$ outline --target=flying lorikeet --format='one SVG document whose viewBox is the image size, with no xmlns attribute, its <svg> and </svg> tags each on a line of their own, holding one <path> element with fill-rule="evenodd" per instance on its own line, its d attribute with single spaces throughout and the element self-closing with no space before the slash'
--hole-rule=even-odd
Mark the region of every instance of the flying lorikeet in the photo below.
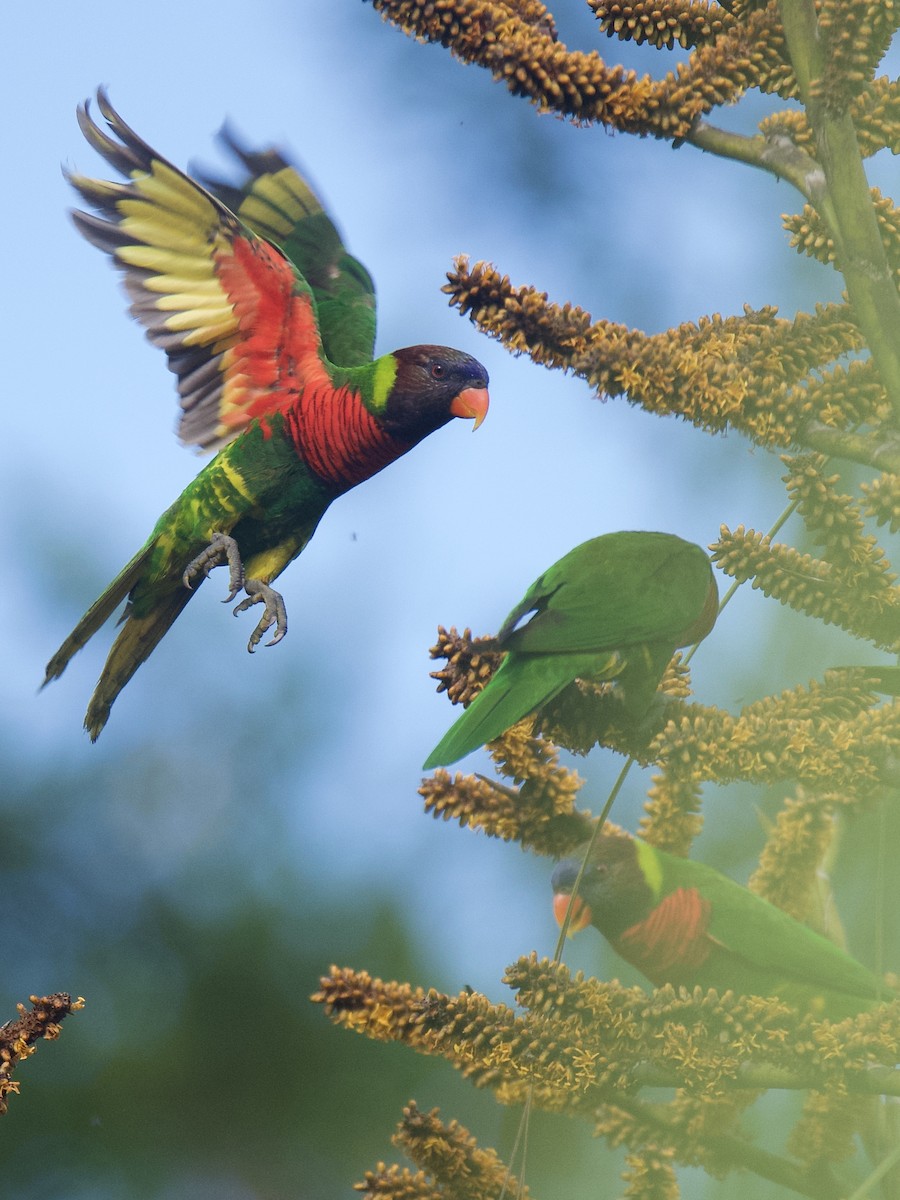
<svg viewBox="0 0 900 1200">
<path fill-rule="evenodd" d="M 670 534 L 655 532 L 616 532 L 593 538 L 574 548 L 536 580 L 506 619 L 493 642 L 496 648 L 508 652 L 497 671 L 427 758 L 424 769 L 450 764 L 501 734 L 528 714 L 535 713 L 576 678 L 615 682 L 626 721 L 637 721 L 646 713 L 674 649 L 697 642 L 709 633 L 717 616 L 718 594 L 709 559 L 701 547 Z"/>
<path fill-rule="evenodd" d="M 661 852 L 639 839 L 601 834 L 597 839 L 571 908 L 570 935 L 593 923 L 622 957 L 640 970 L 656 986 L 668 984 L 776 997 L 812 1015 L 838 1020 L 894 997 L 875 975 L 832 942 L 709 866 Z M 554 913 L 562 926 L 582 861 L 578 857 L 560 861 L 553 874 Z"/>
<path fill-rule="evenodd" d="M 74 212 L 77 229 L 121 268 L 133 313 L 166 356 L 178 383 L 181 407 L 180 439 L 204 449 L 223 448 L 160 518 L 146 543 L 91 607 L 48 664 L 45 683 L 61 675 L 70 659 L 127 598 L 122 624 L 88 708 L 84 724 L 94 741 L 106 722 L 114 699 L 169 628 L 212 567 L 228 562 L 231 600 L 246 592 L 235 612 L 263 602 L 265 612 L 249 641 L 251 652 L 274 623 L 273 645 L 287 629 L 283 600 L 270 584 L 303 549 L 331 501 L 388 465 L 455 416 L 481 423 L 488 409 L 488 373 L 473 357 L 451 348 L 423 344 L 372 360 L 375 324 L 373 285 L 364 267 L 344 249 L 339 234 L 309 186 L 276 152 L 247 153 L 231 142 L 248 175 L 227 197 L 238 211 L 157 154 L 122 121 L 101 89 L 96 101 L 113 137 L 95 123 L 86 104 L 77 111 L 80 127 L 88 141 L 128 182 L 107 182 L 70 174 L 70 182 L 99 215 Z"/>
</svg>

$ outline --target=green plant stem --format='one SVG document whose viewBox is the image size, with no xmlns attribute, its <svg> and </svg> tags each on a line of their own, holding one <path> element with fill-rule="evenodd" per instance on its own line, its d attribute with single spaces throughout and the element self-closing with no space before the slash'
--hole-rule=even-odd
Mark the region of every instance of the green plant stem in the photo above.
<svg viewBox="0 0 900 1200">
<path fill-rule="evenodd" d="M 861 1185 L 849 1196 L 846 1200 L 863 1200 L 872 1194 L 872 1190 L 900 1161 L 900 1144 L 897 1144 L 891 1153 L 886 1156 L 876 1167 Z"/>
<path fill-rule="evenodd" d="M 799 427 L 796 440 L 803 445 L 827 455 L 850 460 L 884 471 L 900 474 L 900 438 L 893 434 L 882 436 L 837 430 L 812 419 Z"/>
<path fill-rule="evenodd" d="M 823 42 L 819 35 L 814 0 L 779 0 L 779 10 L 794 72 L 816 143 L 818 160 L 825 179 L 820 194 L 810 198 L 828 224 L 835 242 L 837 262 L 845 280 L 849 299 L 894 410 L 900 420 L 900 298 L 892 278 L 881 239 L 853 122 L 847 111 L 835 111 L 823 102 L 821 84 L 829 69 Z"/>
<path fill-rule="evenodd" d="M 634 757 L 629 757 L 620 771 L 594 827 L 592 834 L 582 858 L 578 874 L 574 883 L 554 953 L 553 961 L 556 965 L 561 964 L 574 904 L 578 895 L 583 875 L 595 844 L 605 824 L 614 803 L 635 761 Z"/>
<path fill-rule="evenodd" d="M 784 136 L 772 137 L 742 135 L 714 125 L 699 117 L 685 141 L 705 152 L 732 159 L 762 169 L 791 184 L 810 202 L 821 193 L 824 177 L 821 166 L 812 157 Z"/>
</svg>

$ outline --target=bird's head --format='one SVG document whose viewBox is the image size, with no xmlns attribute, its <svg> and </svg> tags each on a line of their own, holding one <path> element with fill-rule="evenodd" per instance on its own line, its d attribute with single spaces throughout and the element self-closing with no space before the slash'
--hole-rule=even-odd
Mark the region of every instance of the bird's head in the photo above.
<svg viewBox="0 0 900 1200">
<path fill-rule="evenodd" d="M 488 374 L 482 364 L 466 353 L 447 347 L 431 345 L 419 345 L 395 351 L 392 356 L 396 361 L 396 374 L 379 420 L 389 432 L 400 439 L 415 443 L 445 424 L 454 416 L 473 420 L 475 430 L 482 423 L 489 407 Z"/>
<path fill-rule="evenodd" d="M 638 861 L 634 841 L 630 837 L 601 835 L 594 846 L 573 903 L 568 932 L 570 936 L 592 924 L 608 938 L 612 939 L 635 922 L 653 899 L 651 891 Z M 584 855 L 560 861 L 554 871 L 551 883 L 554 894 L 553 906 L 557 923 L 563 925 Z"/>
</svg>

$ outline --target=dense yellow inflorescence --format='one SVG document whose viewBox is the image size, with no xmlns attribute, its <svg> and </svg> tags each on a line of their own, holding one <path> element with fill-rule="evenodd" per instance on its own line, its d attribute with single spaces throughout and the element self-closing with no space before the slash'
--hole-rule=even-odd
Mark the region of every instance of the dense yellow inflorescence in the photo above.
<svg viewBox="0 0 900 1200">
<path fill-rule="evenodd" d="M 848 110 L 852 102 L 872 81 L 876 68 L 887 50 L 893 34 L 900 23 L 900 10 L 892 0 L 820 0 L 817 13 L 818 33 L 823 49 L 825 65 L 811 101 L 822 103 L 828 112 L 841 113 Z"/>
<path fill-rule="evenodd" d="M 782 603 L 828 624 L 840 626 L 861 639 L 889 651 L 900 651 L 900 589 L 888 583 L 884 571 L 875 571 L 880 583 L 865 591 L 856 583 L 855 570 L 796 550 L 788 545 L 773 543 L 768 536 L 739 526 L 733 532 L 723 525 L 713 549 L 713 561 L 728 575 L 741 582 L 752 581 L 752 586 Z"/>
<path fill-rule="evenodd" d="M 705 0 L 674 0 L 670 3 L 653 0 L 638 0 L 634 3 L 609 3 L 604 0 L 587 0 L 598 19 L 600 30 L 608 36 L 639 43 L 645 42 L 658 49 L 671 49 L 677 44 L 684 48 L 689 48 L 709 41 L 734 25 L 734 18 L 724 7 L 711 5 Z"/>
<path fill-rule="evenodd" d="M 867 158 L 885 148 L 896 154 L 900 149 L 900 82 L 887 76 L 882 76 L 873 80 L 872 85 L 852 99 L 850 109 L 861 154 Z M 768 139 L 787 139 L 794 145 L 812 155 L 815 151 L 815 137 L 804 110 L 783 109 L 765 117 L 759 124 L 759 132 Z"/>
<path fill-rule="evenodd" d="M 791 321 L 777 317 L 775 309 L 747 310 L 739 317 L 705 317 L 652 336 L 606 321 L 595 322 L 577 306 L 551 304 L 546 295 L 528 287 L 515 287 L 489 263 L 470 265 L 464 255 L 457 260 L 445 289 L 453 303 L 483 331 L 501 340 L 513 353 L 526 353 L 538 364 L 571 372 L 585 379 L 601 397 L 622 397 L 654 414 L 679 416 L 710 432 L 739 431 L 759 443 L 774 448 L 788 447 L 803 439 L 805 423 L 814 417 L 840 428 L 880 419 L 888 412 L 883 387 L 867 376 L 868 390 L 853 391 L 851 405 L 843 412 L 847 369 L 833 360 L 861 347 L 860 334 L 843 305 L 822 306 L 812 316 L 801 313 Z"/>
<path fill-rule="evenodd" d="M 882 526 L 887 525 L 891 533 L 895 533 L 900 527 L 900 476 L 889 473 L 884 473 L 871 482 L 862 484 L 860 489 L 863 496 L 863 504 L 866 514 L 874 518 L 877 525 Z"/>
<path fill-rule="evenodd" d="M 617 66 L 609 67 L 596 51 L 571 50 L 556 37 L 555 26 L 532 10 L 525 17 L 517 4 L 499 0 L 372 0 L 374 8 L 409 34 L 444 45 L 465 62 L 484 66 L 516 95 L 525 96 L 543 111 L 552 111 L 581 122 L 597 123 L 628 133 L 678 139 L 687 137 L 697 119 L 718 105 L 733 103 L 751 87 L 789 97 L 797 89 L 788 63 L 775 0 L 760 9 L 748 10 L 741 22 L 730 21 L 724 12 L 710 38 L 700 36 L 689 60 L 657 80 Z M 630 28 L 641 31 L 650 43 L 663 47 L 702 33 L 702 25 L 687 12 L 651 37 L 648 22 L 638 19 Z M 627 26 L 620 24 L 614 32 L 622 33 Z"/>
<path fill-rule="evenodd" d="M 423 1113 L 413 1101 L 406 1107 L 393 1141 L 420 1169 L 414 1174 L 406 1169 L 380 1164 L 375 1171 L 370 1171 L 357 1187 L 366 1200 L 389 1197 L 393 1200 L 478 1200 L 482 1197 L 499 1195 L 505 1185 L 509 1190 L 509 1194 L 527 1200 L 529 1195 L 527 1187 L 520 1185 L 494 1151 L 481 1149 L 468 1131 L 456 1121 L 442 1122 L 437 1108 Z"/>
<path fill-rule="evenodd" d="M 900 1092 L 900 1075 L 891 1067 L 900 1055 L 900 1002 L 893 1002 L 838 1023 L 816 1020 L 776 998 L 661 987 L 649 995 L 641 989 L 571 974 L 566 967 L 531 954 L 509 966 L 504 980 L 517 993 L 515 1009 L 468 990 L 455 996 L 418 990 L 413 999 L 407 984 L 386 983 L 365 973 L 334 967 L 314 996 L 334 1021 L 382 1040 L 400 1041 L 424 1054 L 439 1054 L 478 1085 L 504 1091 L 506 1099 L 523 1098 L 531 1089 L 545 1107 L 579 1116 L 592 1115 L 603 1103 L 626 1103 L 638 1081 L 682 1086 L 695 1096 L 719 1097 L 739 1090 L 770 1086 L 822 1089 L 836 1084 L 854 1093 Z M 872 1063 L 889 1063 L 880 1076 L 870 1077 Z"/>
<path fill-rule="evenodd" d="M 827 884 L 827 863 L 837 831 L 836 810 L 841 806 L 841 797 L 811 794 L 798 787 L 796 796 L 787 798 L 771 827 L 756 870 L 748 882 L 749 889 L 799 920 L 828 935 L 833 935 L 835 917 L 830 910 L 830 889 Z"/>
<path fill-rule="evenodd" d="M 782 216 L 782 224 L 790 236 L 790 245 L 799 252 L 824 263 L 838 265 L 834 239 L 821 216 L 812 205 L 806 204 L 799 214 Z M 884 196 L 878 187 L 871 189 L 872 205 L 887 260 L 896 282 L 900 283 L 900 214 L 890 197 Z"/>
</svg>

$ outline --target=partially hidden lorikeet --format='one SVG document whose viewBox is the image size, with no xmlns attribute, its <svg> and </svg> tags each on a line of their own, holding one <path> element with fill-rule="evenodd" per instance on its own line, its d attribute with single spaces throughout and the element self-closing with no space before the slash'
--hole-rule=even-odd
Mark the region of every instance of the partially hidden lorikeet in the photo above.
<svg viewBox="0 0 900 1200">
<path fill-rule="evenodd" d="M 708 557 L 701 547 L 666 532 L 625 531 L 606 534 L 580 544 L 543 573 L 507 617 L 492 644 L 507 654 L 492 678 L 436 746 L 424 764 L 424 769 L 450 764 L 503 733 L 520 719 L 536 712 L 576 678 L 615 682 L 625 720 L 635 722 L 645 714 L 675 649 L 698 641 L 709 633 L 717 617 L 718 593 Z"/>
<path fill-rule="evenodd" d="M 122 624 L 87 710 L 85 725 L 93 741 L 104 727 L 114 699 L 172 624 L 210 569 L 227 561 L 232 599 L 245 592 L 236 612 L 262 602 L 265 612 L 249 641 L 251 652 L 274 623 L 273 645 L 287 629 L 283 600 L 270 584 L 303 549 L 331 501 L 384 468 L 455 416 L 482 422 L 488 407 L 488 373 L 473 357 L 448 347 L 420 344 L 372 360 L 375 326 L 373 285 L 366 269 L 345 250 L 337 230 L 307 183 L 276 151 L 248 152 L 226 138 L 246 172 L 236 186 L 200 184 L 157 154 L 122 121 L 101 89 L 96 100 L 110 132 L 96 124 L 86 103 L 77 113 L 85 138 L 126 180 L 112 183 L 70 173 L 71 184 L 97 213 L 74 212 L 77 229 L 120 267 L 133 312 L 152 342 L 164 350 L 177 383 L 182 411 L 178 433 L 184 443 L 219 451 L 157 522 L 148 540 L 94 604 L 48 663 L 45 682 L 60 676 L 71 658 L 127 598 Z"/>
<path fill-rule="evenodd" d="M 813 1015 L 840 1021 L 894 995 L 875 975 L 832 942 L 709 866 L 663 852 L 638 839 L 602 834 L 597 839 L 571 906 L 570 935 L 593 923 L 619 954 L 657 986 L 670 985 L 776 997 Z M 561 861 L 553 872 L 554 914 L 562 926 L 582 862 L 575 857 Z"/>
</svg>

